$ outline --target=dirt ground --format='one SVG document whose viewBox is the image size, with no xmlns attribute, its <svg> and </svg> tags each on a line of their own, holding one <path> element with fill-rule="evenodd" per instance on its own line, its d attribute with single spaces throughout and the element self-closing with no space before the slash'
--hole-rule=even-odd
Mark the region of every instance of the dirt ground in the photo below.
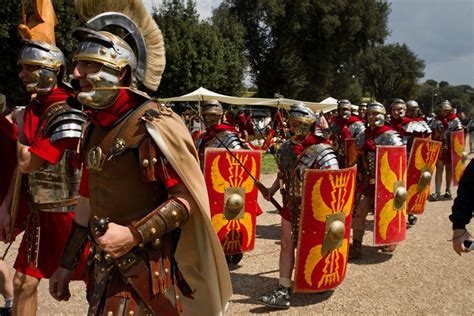
<svg viewBox="0 0 474 316">
<path fill-rule="evenodd" d="M 229 310 L 230 315 L 270 314 L 281 315 L 350 314 L 454 315 L 466 315 L 474 313 L 474 278 L 472 273 L 474 266 L 474 253 L 459 256 L 453 251 L 449 240 L 452 234 L 451 223 L 448 218 L 451 211 L 452 201 L 445 201 L 428 203 L 424 214 L 420 216 L 418 222 L 407 231 L 407 239 L 401 243 L 393 255 L 380 252 L 377 247 L 372 246 L 372 230 L 368 230 L 364 238 L 363 258 L 349 263 L 345 280 L 336 290 L 319 294 L 293 294 L 292 305 L 289 310 L 280 311 L 260 305 L 256 298 L 277 286 L 278 275 L 279 237 L 279 226 L 280 218 L 271 204 L 259 197 L 264 214 L 257 218 L 256 242 L 255 250 L 245 255 L 239 265 L 230 268 L 234 291 Z M 72 284 L 73 296 L 69 302 L 56 302 L 48 293 L 48 283 L 46 280 L 40 283 L 38 315 L 85 315 L 87 311 L 84 284 L 77 282 Z M 7 263 L 13 265 L 19 243 L 15 242 L 6 259 Z M 276 175 L 266 175 L 261 178 L 263 183 L 269 186 Z M 474 232 L 474 227 L 471 223 L 469 231 Z M 0 250 L 3 254 L 5 246 L 1 245 Z"/>
</svg>

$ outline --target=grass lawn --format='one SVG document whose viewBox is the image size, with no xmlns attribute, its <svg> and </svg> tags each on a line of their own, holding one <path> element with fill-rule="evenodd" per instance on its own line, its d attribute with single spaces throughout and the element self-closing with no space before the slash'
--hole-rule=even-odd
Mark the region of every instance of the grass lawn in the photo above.
<svg viewBox="0 0 474 316">
<path fill-rule="evenodd" d="M 276 173 L 278 170 L 277 164 L 273 155 L 269 153 L 262 153 L 262 159 L 261 170 L 261 174 L 267 174 Z"/>
</svg>

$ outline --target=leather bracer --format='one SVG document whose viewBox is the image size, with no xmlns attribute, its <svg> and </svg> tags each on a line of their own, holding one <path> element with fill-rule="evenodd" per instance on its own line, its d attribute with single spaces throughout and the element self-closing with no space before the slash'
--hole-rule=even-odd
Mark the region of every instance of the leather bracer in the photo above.
<svg viewBox="0 0 474 316">
<path fill-rule="evenodd" d="M 73 220 L 71 230 L 67 241 L 64 250 L 61 260 L 60 266 L 70 270 L 74 270 L 77 266 L 81 259 L 82 254 L 84 251 L 89 240 L 89 231 L 88 227 L 81 226 Z"/>
<path fill-rule="evenodd" d="M 163 203 L 159 207 L 131 226 L 132 232 L 135 235 L 134 229 L 141 237 L 141 243 L 145 244 L 156 239 L 181 226 L 186 223 L 189 217 L 189 214 L 187 209 L 178 199 L 172 198 Z"/>
</svg>

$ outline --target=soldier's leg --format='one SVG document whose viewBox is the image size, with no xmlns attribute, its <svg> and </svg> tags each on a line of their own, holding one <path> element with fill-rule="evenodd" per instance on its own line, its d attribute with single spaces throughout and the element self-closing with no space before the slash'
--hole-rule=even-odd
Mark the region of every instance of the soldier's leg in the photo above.
<svg viewBox="0 0 474 316">
<path fill-rule="evenodd" d="M 364 235 L 366 223 L 366 218 L 370 210 L 373 203 L 370 202 L 374 199 L 362 195 L 355 211 L 355 215 L 353 218 L 352 226 L 353 228 L 353 242 L 351 246 L 349 254 L 349 258 L 354 259 L 359 258 L 361 255 L 363 235 Z"/>
<path fill-rule="evenodd" d="M 281 233 L 280 256 L 279 261 L 280 279 L 279 284 L 286 287 L 291 287 L 291 277 L 294 265 L 295 256 L 294 247 L 291 234 L 292 230 L 291 222 L 281 217 Z"/>
<path fill-rule="evenodd" d="M 14 290 L 14 294 L 13 315 L 36 315 L 37 307 L 37 289 L 40 282 L 40 279 L 20 273 L 21 272 L 16 272 L 13 282 Z"/>
<path fill-rule="evenodd" d="M 439 158 L 436 164 L 435 181 L 435 192 L 428 197 L 429 201 L 439 201 L 441 198 L 441 186 L 443 174 L 444 164 Z"/>
<path fill-rule="evenodd" d="M 286 309 L 290 307 L 291 291 L 291 286 L 292 284 L 291 277 L 293 269 L 295 256 L 293 242 L 291 236 L 292 227 L 291 222 L 282 217 L 281 222 L 281 240 L 279 264 L 280 273 L 279 284 L 277 289 L 268 294 L 264 295 L 259 298 L 259 301 L 269 306 Z"/>
<path fill-rule="evenodd" d="M 444 199 L 452 200 L 452 196 L 450 190 L 450 189 L 452 182 L 452 171 L 451 164 L 449 163 L 445 165 L 446 173 L 446 179 L 445 177 L 446 183 L 446 191 L 444 197 Z"/>
<path fill-rule="evenodd" d="M 5 261 L 0 260 L 0 293 L 4 299 L 4 307 L 0 309 L 0 313 L 11 309 L 13 302 L 14 291 L 13 290 L 13 277 Z"/>
</svg>

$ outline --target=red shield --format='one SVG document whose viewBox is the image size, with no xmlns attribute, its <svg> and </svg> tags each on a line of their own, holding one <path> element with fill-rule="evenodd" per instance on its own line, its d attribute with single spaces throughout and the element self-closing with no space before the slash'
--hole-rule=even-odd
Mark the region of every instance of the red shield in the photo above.
<svg viewBox="0 0 474 316">
<path fill-rule="evenodd" d="M 344 279 L 347 265 L 352 214 L 356 176 L 356 166 L 347 169 L 335 170 L 306 170 L 303 181 L 302 211 L 300 219 L 300 225 L 296 261 L 294 288 L 294 292 L 320 292 L 332 289 L 338 286 Z"/>
<path fill-rule="evenodd" d="M 406 236 L 406 199 L 407 195 L 406 184 L 406 146 L 377 146 L 376 159 L 376 178 L 374 218 L 374 245 L 381 245 L 394 244 L 405 240 Z"/>
<path fill-rule="evenodd" d="M 356 140 L 353 138 L 347 138 L 349 139 L 345 139 L 345 145 L 344 143 L 345 149 L 345 165 L 346 167 L 350 167 L 356 164 L 357 160 L 357 153 Z"/>
<path fill-rule="evenodd" d="M 419 214 L 423 213 L 427 198 L 430 191 L 430 181 L 433 174 L 436 163 L 441 148 L 442 142 L 434 141 L 427 139 L 415 138 L 412 146 L 408 165 L 407 178 L 408 197 L 407 198 L 407 212 L 410 214 Z"/>
<path fill-rule="evenodd" d="M 467 158 L 467 154 L 464 150 L 464 130 L 459 130 L 457 131 L 451 132 L 451 162 L 452 162 L 451 166 L 452 170 L 453 186 L 457 186 L 464 171 L 465 167 L 465 162 Z"/>
<path fill-rule="evenodd" d="M 211 211 L 211 221 L 221 243 L 225 254 L 231 255 L 250 251 L 254 248 L 256 221 L 257 200 L 258 192 L 253 180 L 240 164 L 238 163 L 226 149 L 214 148 L 207 148 L 205 152 L 204 165 L 204 175 L 207 187 Z M 250 172 L 254 178 L 258 180 L 260 175 L 261 153 L 257 151 L 243 150 L 230 150 L 234 155 L 245 167 Z"/>
</svg>

